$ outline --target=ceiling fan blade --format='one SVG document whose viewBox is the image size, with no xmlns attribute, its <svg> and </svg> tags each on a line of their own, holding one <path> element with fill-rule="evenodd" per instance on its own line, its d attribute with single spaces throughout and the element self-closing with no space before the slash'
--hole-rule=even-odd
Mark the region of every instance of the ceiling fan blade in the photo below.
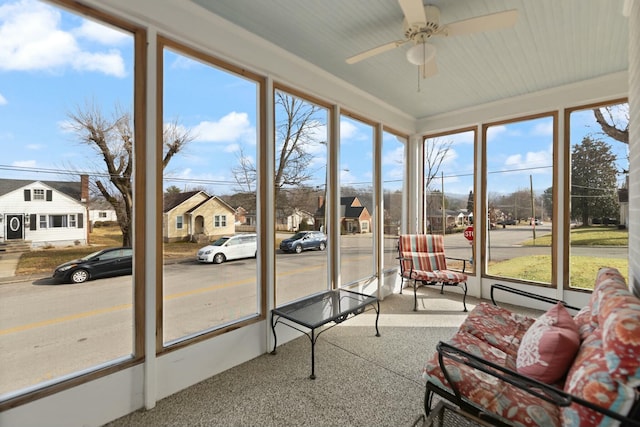
<svg viewBox="0 0 640 427">
<path fill-rule="evenodd" d="M 424 25 L 426 22 L 426 17 L 424 7 L 422 0 L 398 0 L 400 6 L 407 22 L 410 27 L 416 24 Z"/>
<path fill-rule="evenodd" d="M 410 40 L 398 40 L 370 49 L 348 58 L 345 60 L 349 64 L 353 64 L 368 58 L 379 54 L 393 49 L 398 47 L 408 42 Z"/>
<path fill-rule="evenodd" d="M 433 59 L 429 61 L 426 64 L 418 66 L 420 67 L 420 75 L 422 79 L 427 78 L 435 75 L 438 73 L 438 69 L 437 64 L 435 58 L 433 58 Z"/>
<path fill-rule="evenodd" d="M 451 23 L 446 25 L 440 33 L 446 36 L 455 36 L 467 34 L 501 29 L 513 27 L 517 21 L 518 11 L 515 9 L 472 18 Z"/>
</svg>

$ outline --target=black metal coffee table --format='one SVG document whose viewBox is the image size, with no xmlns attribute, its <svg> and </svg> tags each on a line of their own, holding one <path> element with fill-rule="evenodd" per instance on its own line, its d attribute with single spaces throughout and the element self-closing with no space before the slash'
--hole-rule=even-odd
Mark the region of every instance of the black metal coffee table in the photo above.
<svg viewBox="0 0 640 427">
<path fill-rule="evenodd" d="M 276 354 L 277 340 L 275 328 L 279 322 L 305 334 L 311 340 L 311 379 L 315 379 L 315 344 L 319 335 L 323 332 L 344 321 L 350 316 L 355 316 L 371 309 L 376 310 L 376 318 L 375 325 L 377 338 L 379 337 L 378 322 L 380 309 L 377 297 L 343 289 L 338 289 L 321 292 L 272 310 L 272 329 L 274 337 L 274 346 L 272 354 Z M 330 323 L 334 324 L 323 329 L 316 334 L 317 329 Z M 311 331 L 303 330 L 298 327 L 304 327 Z"/>
</svg>

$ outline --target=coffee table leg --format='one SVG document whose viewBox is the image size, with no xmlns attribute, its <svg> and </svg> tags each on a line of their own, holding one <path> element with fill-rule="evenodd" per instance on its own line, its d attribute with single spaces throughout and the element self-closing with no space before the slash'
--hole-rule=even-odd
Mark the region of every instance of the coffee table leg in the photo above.
<svg viewBox="0 0 640 427">
<path fill-rule="evenodd" d="M 275 323 L 273 312 L 272 314 L 271 323 L 273 335 L 274 337 L 274 345 L 271 354 L 276 354 L 277 340 L 277 338 L 275 328 Z"/>
<path fill-rule="evenodd" d="M 379 332 L 378 325 L 379 314 L 380 312 L 379 300 L 377 301 L 376 302 L 377 306 L 376 311 L 376 320 L 375 324 L 376 332 L 376 337 L 380 337 L 381 336 Z"/>
<path fill-rule="evenodd" d="M 311 372 L 310 379 L 314 380 L 315 378 L 316 380 L 315 371 L 315 346 L 316 338 L 314 332 L 316 331 L 313 329 L 311 329 Z"/>
</svg>

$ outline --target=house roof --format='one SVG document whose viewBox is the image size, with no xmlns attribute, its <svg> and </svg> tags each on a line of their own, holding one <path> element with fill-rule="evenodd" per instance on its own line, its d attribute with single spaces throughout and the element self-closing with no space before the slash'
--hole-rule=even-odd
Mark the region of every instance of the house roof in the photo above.
<svg viewBox="0 0 640 427">
<path fill-rule="evenodd" d="M 192 213 L 202 206 L 213 201 L 216 201 L 221 205 L 229 210 L 230 212 L 235 213 L 235 210 L 229 205 L 217 196 L 210 196 L 210 197 L 204 200 L 200 203 L 187 210 L 186 213 Z"/>
<path fill-rule="evenodd" d="M 81 181 L 74 182 L 70 181 L 55 181 L 33 180 L 9 179 L 0 179 L 0 197 L 11 192 L 30 185 L 36 182 L 39 182 L 56 190 L 76 200 L 81 200 Z"/>
<path fill-rule="evenodd" d="M 367 208 L 363 206 L 352 206 L 357 199 L 357 197 L 353 196 L 349 196 L 345 197 L 340 197 L 340 218 L 359 218 L 362 213 Z M 323 216 L 325 212 L 325 201 L 323 201 L 322 205 L 318 208 L 315 215 L 318 216 Z"/>
<path fill-rule="evenodd" d="M 165 213 L 173 209 L 183 203 L 190 198 L 199 193 L 202 193 L 202 191 L 186 191 L 188 192 L 170 193 L 165 193 L 163 199 L 163 212 Z"/>
</svg>

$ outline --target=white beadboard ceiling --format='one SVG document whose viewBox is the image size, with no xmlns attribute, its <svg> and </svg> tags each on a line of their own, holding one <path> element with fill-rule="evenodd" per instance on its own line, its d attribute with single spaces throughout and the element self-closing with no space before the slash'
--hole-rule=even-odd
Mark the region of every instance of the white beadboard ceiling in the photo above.
<svg viewBox="0 0 640 427">
<path fill-rule="evenodd" d="M 402 26 L 403 12 L 396 0 L 191 0 L 205 9 L 308 61 L 418 119 L 593 78 L 626 70 L 628 65 L 628 19 L 622 15 L 624 0 L 430 0 L 424 4 L 434 4 L 440 8 L 442 24 L 505 10 L 518 9 L 518 19 L 514 28 L 452 37 L 433 37 L 430 42 L 437 47 L 438 75 L 419 81 L 417 67 L 408 63 L 405 56 L 408 44 L 352 65 L 345 63 L 346 58 L 371 48 L 403 38 Z"/>
</svg>

